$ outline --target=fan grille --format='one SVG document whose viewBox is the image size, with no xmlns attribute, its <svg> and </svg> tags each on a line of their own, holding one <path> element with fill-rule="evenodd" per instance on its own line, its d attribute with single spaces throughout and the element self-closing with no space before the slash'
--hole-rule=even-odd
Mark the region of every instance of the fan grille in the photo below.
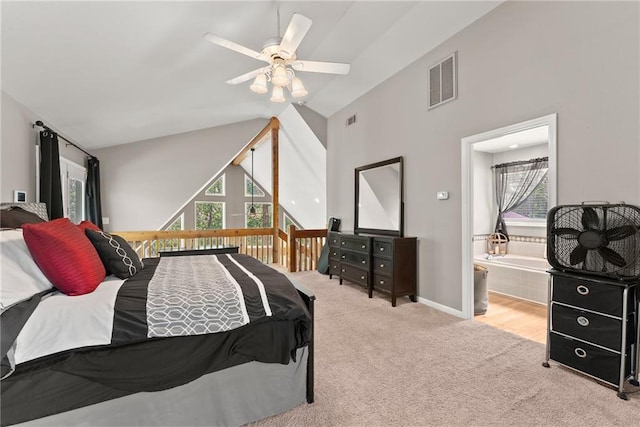
<svg viewBox="0 0 640 427">
<path fill-rule="evenodd" d="M 568 205 L 555 207 L 548 213 L 548 260 L 553 267 L 563 270 L 569 270 L 600 275 L 620 279 L 634 279 L 640 277 L 640 208 L 630 205 Z"/>
</svg>

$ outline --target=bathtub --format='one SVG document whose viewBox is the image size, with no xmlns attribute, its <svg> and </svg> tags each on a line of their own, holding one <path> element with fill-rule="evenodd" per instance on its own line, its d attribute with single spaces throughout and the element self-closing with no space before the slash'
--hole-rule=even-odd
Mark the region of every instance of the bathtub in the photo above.
<svg viewBox="0 0 640 427">
<path fill-rule="evenodd" d="M 548 275 L 547 270 L 551 268 L 546 259 L 512 255 L 507 254 L 503 256 L 492 257 L 488 259 L 484 257 L 476 257 L 473 262 L 482 266 L 488 269 L 487 281 L 488 289 L 495 292 L 543 304 L 547 304 L 548 294 Z"/>
</svg>

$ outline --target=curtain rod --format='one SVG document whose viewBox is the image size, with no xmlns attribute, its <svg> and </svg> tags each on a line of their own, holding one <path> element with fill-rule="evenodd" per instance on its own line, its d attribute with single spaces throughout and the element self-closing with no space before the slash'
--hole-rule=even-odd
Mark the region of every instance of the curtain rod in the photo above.
<svg viewBox="0 0 640 427">
<path fill-rule="evenodd" d="M 90 157 L 93 158 L 95 157 L 74 143 L 70 141 L 62 136 L 58 134 L 50 128 L 48 126 L 44 125 L 42 121 L 39 120 L 32 124 L 32 127 L 38 126 L 55 133 L 61 139 L 65 141 L 67 146 L 70 145 L 81 151 Z"/>
<path fill-rule="evenodd" d="M 528 160 L 516 161 L 511 162 L 507 163 L 504 163 L 491 166 L 491 168 L 501 168 L 505 167 L 522 165 L 529 164 L 538 163 L 546 161 L 548 161 L 548 157 L 543 157 L 541 158 L 536 158 Z"/>
</svg>

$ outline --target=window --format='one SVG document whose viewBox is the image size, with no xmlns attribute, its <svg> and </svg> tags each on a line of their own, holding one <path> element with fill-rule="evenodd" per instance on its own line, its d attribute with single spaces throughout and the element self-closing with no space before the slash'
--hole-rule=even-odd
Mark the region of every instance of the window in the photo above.
<svg viewBox="0 0 640 427">
<path fill-rule="evenodd" d="M 225 226 L 224 216 L 225 210 L 225 206 L 224 202 L 213 202 L 195 201 L 195 227 L 197 230 L 218 229 L 223 229 Z"/>
<path fill-rule="evenodd" d="M 542 223 L 546 223 L 546 218 L 548 210 L 548 202 L 549 198 L 548 191 L 548 176 L 546 175 L 527 198 L 518 206 L 514 209 L 505 212 L 503 215 L 505 222 L 510 223 L 521 222 Z"/>
<path fill-rule="evenodd" d="M 269 228 L 273 226 L 272 215 L 272 208 L 271 203 L 254 203 L 253 205 L 257 213 L 253 216 L 250 215 L 249 211 L 251 207 L 251 202 L 245 202 L 245 220 L 246 228 Z"/>
<path fill-rule="evenodd" d="M 247 175 L 245 175 L 245 196 L 247 197 L 251 197 L 252 193 L 252 184 L 253 186 L 253 193 L 254 197 L 265 197 L 265 193 L 262 191 L 258 185 L 254 185 L 254 183 L 251 178 Z"/>
<path fill-rule="evenodd" d="M 213 183 L 205 192 L 206 195 L 210 195 L 223 196 L 225 195 L 225 176 L 224 174 L 221 176 L 215 181 Z"/>
<path fill-rule="evenodd" d="M 166 228 L 166 230 L 171 231 L 176 231 L 183 230 L 184 228 L 184 214 L 183 212 L 180 216 L 175 219 L 173 223 Z"/>
<path fill-rule="evenodd" d="M 297 223 L 296 223 L 285 213 L 283 213 L 284 221 L 284 227 L 283 231 L 286 233 L 289 229 L 289 225 L 293 225 L 296 226 L 297 229 L 300 229 L 302 227 L 299 227 Z"/>
<path fill-rule="evenodd" d="M 60 160 L 60 167 L 63 198 L 63 208 L 64 216 L 68 218 L 76 224 L 85 219 L 85 204 L 86 182 L 87 171 L 85 167 L 61 157 Z"/>
</svg>

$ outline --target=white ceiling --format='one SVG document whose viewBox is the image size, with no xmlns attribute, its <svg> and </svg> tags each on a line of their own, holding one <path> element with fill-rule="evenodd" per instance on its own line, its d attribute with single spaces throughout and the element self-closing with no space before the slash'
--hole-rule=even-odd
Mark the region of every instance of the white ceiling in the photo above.
<svg viewBox="0 0 640 427">
<path fill-rule="evenodd" d="M 473 144 L 473 150 L 489 153 L 495 153 L 537 145 L 545 144 L 549 144 L 549 126 L 545 125 L 521 131 L 511 133 L 479 142 Z"/>
<path fill-rule="evenodd" d="M 498 5 L 502 1 L 420 1 L 416 2 L 344 1 L 230 1 L 169 2 L 161 1 L 133 2 L 15 2 L 1 1 L 2 90 L 25 106 L 56 131 L 89 150 L 252 119 L 276 116 L 289 105 L 270 103 L 268 94 L 258 95 L 249 90 L 249 82 L 236 86 L 224 84 L 227 80 L 259 67 L 262 62 L 202 40 L 203 33 L 211 32 L 257 51 L 261 50 L 265 40 L 277 34 L 277 8 L 281 15 L 281 32 L 285 29 L 293 13 L 300 13 L 312 19 L 313 24 L 297 51 L 298 59 L 351 63 L 351 72 L 346 76 L 311 73 L 299 73 L 309 93 L 303 100 L 308 107 L 327 117 L 350 103 Z"/>
</svg>

